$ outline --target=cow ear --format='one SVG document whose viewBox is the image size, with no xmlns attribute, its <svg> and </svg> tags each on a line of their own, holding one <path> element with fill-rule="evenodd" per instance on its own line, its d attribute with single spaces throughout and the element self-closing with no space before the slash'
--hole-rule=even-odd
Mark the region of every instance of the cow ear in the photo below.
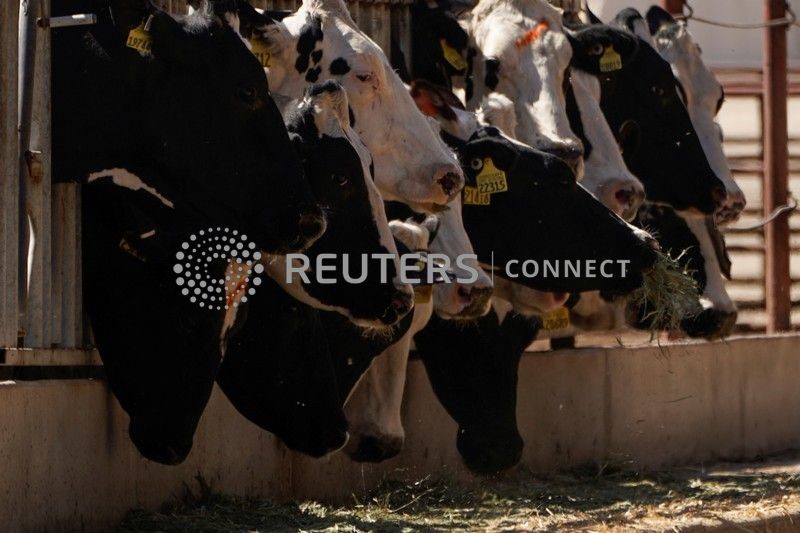
<svg viewBox="0 0 800 533">
<path fill-rule="evenodd" d="M 646 18 L 651 35 L 655 35 L 663 26 L 668 25 L 675 24 L 676 22 L 675 18 L 665 10 L 659 6 L 654 5 L 647 11 Z"/>
<path fill-rule="evenodd" d="M 641 131 L 638 123 L 628 120 L 621 125 L 618 131 L 617 138 L 621 153 L 627 157 L 633 156 L 638 150 L 641 140 Z"/>
<path fill-rule="evenodd" d="M 436 118 L 443 118 L 447 120 L 456 120 L 456 114 L 442 96 L 435 86 L 427 82 L 415 79 L 412 83 L 409 91 L 417 106 L 424 115 Z"/>
<path fill-rule="evenodd" d="M 281 20 L 277 20 L 267 17 L 266 23 L 258 26 L 253 29 L 254 34 L 262 39 L 265 43 L 270 54 L 274 57 L 281 55 L 283 51 L 292 48 L 293 37 L 286 26 Z"/>
<path fill-rule="evenodd" d="M 594 75 L 598 75 L 624 68 L 634 59 L 639 49 L 639 38 L 625 30 L 599 25 L 601 26 L 590 26 L 567 37 L 573 48 L 572 66 Z"/>
</svg>

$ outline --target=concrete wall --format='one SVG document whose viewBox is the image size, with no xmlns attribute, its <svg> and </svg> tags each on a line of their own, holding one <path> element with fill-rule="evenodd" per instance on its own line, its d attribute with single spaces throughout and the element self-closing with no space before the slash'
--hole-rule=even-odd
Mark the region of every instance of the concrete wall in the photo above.
<svg viewBox="0 0 800 533">
<path fill-rule="evenodd" d="M 182 493 L 184 483 L 195 487 L 194 477 L 199 474 L 216 490 L 245 496 L 352 501 L 350 494 L 363 494 L 387 475 L 412 478 L 445 472 L 459 478 L 470 478 L 461 465 L 454 443 L 456 427 L 434 399 L 421 364 L 412 362 L 404 416 L 408 433 L 406 451 L 385 465 L 357 465 L 338 454 L 322 460 L 313 460 L 287 452 L 274 438 L 249 424 L 233 410 L 220 392 L 215 391 L 195 439 L 195 447 L 186 463 L 177 467 L 163 467 L 140 458 L 126 437 L 127 418 L 102 382 L 80 380 L 3 383 L 0 388 L 0 521 L 4 531 L 39 529 L 58 530 L 95 529 L 114 524 L 131 507 L 155 508 Z M 523 463 L 535 470 L 550 470 L 595 462 L 645 469 L 722 458 L 739 459 L 800 447 L 800 335 L 789 335 L 770 338 L 745 338 L 716 343 L 683 344 L 627 349 L 586 349 L 528 354 L 521 363 L 518 417 L 526 446 Z"/>
<path fill-rule="evenodd" d="M 749 67 L 757 68 L 761 66 L 763 30 L 757 29 L 742 30 L 716 27 L 696 22 L 690 22 L 690 31 L 703 50 L 705 59 L 712 67 Z M 763 19 L 763 0 L 695 0 L 690 2 L 697 16 L 715 21 L 745 24 L 760 23 Z M 659 3 L 655 0 L 586 0 L 591 9 L 604 21 L 610 20 L 621 10 L 626 7 L 636 7 L 643 15 L 651 5 Z M 787 46 L 790 66 L 794 68 L 800 68 L 800 27 L 794 26 L 789 30 Z"/>
</svg>

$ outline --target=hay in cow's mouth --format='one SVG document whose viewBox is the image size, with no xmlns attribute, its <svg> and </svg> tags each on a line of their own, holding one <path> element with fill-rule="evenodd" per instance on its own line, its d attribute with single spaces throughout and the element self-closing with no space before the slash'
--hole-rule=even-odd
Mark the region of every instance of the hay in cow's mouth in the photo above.
<svg viewBox="0 0 800 533">
<path fill-rule="evenodd" d="M 635 308 L 641 322 L 646 323 L 651 332 L 679 329 L 682 321 L 696 315 L 702 311 L 699 299 L 699 292 L 697 283 L 692 276 L 692 272 L 679 264 L 685 250 L 674 259 L 667 253 L 657 252 L 657 258 L 652 268 L 644 273 L 642 285 L 631 294 L 630 302 Z"/>
</svg>

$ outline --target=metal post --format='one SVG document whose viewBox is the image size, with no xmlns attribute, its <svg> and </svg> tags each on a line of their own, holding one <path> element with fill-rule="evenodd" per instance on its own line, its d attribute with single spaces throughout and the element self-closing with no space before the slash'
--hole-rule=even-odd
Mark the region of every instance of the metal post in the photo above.
<svg viewBox="0 0 800 533">
<path fill-rule="evenodd" d="M 661 0 L 661 7 L 671 14 L 682 14 L 683 12 L 684 0 Z"/>
<path fill-rule="evenodd" d="M 764 157 L 763 209 L 766 216 L 787 201 L 788 191 L 787 67 L 787 27 L 778 26 L 764 29 L 763 77 L 763 135 Z M 788 217 L 782 216 L 765 227 L 765 284 L 767 323 L 767 332 L 772 333 L 791 329 L 790 235 Z M 764 20 L 784 18 L 786 14 L 786 0 L 764 0 Z"/>
</svg>

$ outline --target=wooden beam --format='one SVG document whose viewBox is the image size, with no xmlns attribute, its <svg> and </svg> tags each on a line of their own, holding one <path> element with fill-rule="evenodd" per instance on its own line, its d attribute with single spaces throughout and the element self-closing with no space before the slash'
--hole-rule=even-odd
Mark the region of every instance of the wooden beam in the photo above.
<svg viewBox="0 0 800 533">
<path fill-rule="evenodd" d="M 763 77 L 764 89 L 763 107 L 764 163 L 763 204 L 765 216 L 769 215 L 775 208 L 786 203 L 788 195 L 787 63 L 787 27 L 778 26 L 764 29 Z M 781 216 L 765 228 L 765 281 L 767 324 L 767 332 L 772 333 L 791 329 L 789 224 L 787 216 Z M 764 0 L 764 20 L 784 18 L 786 14 L 786 0 Z"/>
<path fill-rule="evenodd" d="M 682 14 L 683 12 L 684 0 L 661 0 L 660 3 L 662 8 L 663 8 L 668 12 L 672 14 Z"/>
</svg>

